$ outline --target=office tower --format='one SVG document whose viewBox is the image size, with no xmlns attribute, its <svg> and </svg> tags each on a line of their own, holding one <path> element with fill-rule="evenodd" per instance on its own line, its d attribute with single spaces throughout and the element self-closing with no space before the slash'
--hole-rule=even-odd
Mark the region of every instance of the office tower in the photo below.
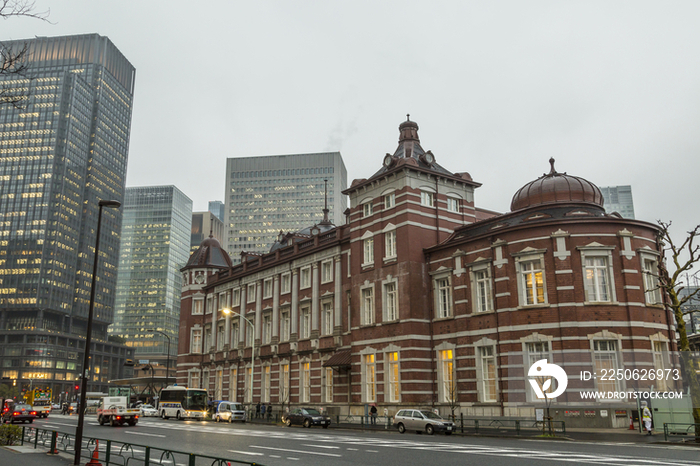
<svg viewBox="0 0 700 466">
<path fill-rule="evenodd" d="M 210 211 L 205 212 L 193 212 L 192 217 L 192 222 L 190 246 L 190 254 L 199 248 L 201 244 L 210 234 L 219 241 L 223 241 L 224 226 L 222 221 L 214 214 Z"/>
<path fill-rule="evenodd" d="M 186 264 L 189 256 L 190 235 L 192 216 L 192 201 L 175 186 L 127 187 L 123 213 L 122 235 L 115 307 L 116 313 L 114 323 L 109 330 L 110 334 L 117 335 L 125 340 L 127 346 L 134 348 L 136 359 L 165 365 L 168 360 L 168 340 L 161 332 L 165 333 L 170 339 L 170 361 L 174 363 L 176 352 L 180 309 L 181 277 L 179 269 Z"/>
<path fill-rule="evenodd" d="M 224 221 L 224 217 L 225 207 L 224 203 L 220 201 L 209 201 L 208 206 L 208 210 L 212 213 L 222 222 Z"/>
<path fill-rule="evenodd" d="M 28 45 L 28 72 L 25 78 L 1 76 L 0 84 L 5 90 L 24 86 L 29 91 L 23 109 L 0 105 L 0 233 L 0 349 L 3 362 L 2 375 L 27 386 L 38 379 L 54 389 L 54 395 L 74 396 L 74 382 L 81 373 L 90 297 L 99 200 L 123 201 L 129 142 L 135 69 L 108 38 L 95 34 L 51 37 L 5 42 L 5 46 L 17 49 Z M 112 323 L 122 210 L 106 208 L 102 214 L 99 263 L 92 338 L 92 369 L 88 391 L 106 391 L 107 380 L 125 376 L 124 362 L 128 357 L 128 347 L 107 342 L 107 326 Z"/>
<path fill-rule="evenodd" d="M 227 159 L 225 213 L 225 246 L 234 264 L 240 263 L 240 252 L 266 253 L 277 239 L 281 229 L 285 232 L 296 231 L 323 220 L 323 211 L 326 200 L 324 180 L 327 180 L 327 200 L 330 221 L 336 225 L 344 224 L 343 214 L 347 207 L 346 196 L 341 193 L 347 186 L 347 173 L 340 152 L 233 158 Z"/>
<path fill-rule="evenodd" d="M 627 185 L 623 186 L 603 187 L 599 188 L 604 198 L 604 207 L 607 213 L 617 212 L 624 218 L 635 219 L 632 192 L 631 186 Z"/>
</svg>

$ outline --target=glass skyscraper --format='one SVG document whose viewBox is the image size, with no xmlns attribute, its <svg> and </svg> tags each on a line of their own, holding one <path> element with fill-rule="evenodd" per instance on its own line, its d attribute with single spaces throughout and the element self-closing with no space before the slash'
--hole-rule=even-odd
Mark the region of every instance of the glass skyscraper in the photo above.
<svg viewBox="0 0 700 466">
<path fill-rule="evenodd" d="M 347 188 L 347 173 L 340 152 L 233 158 L 227 159 L 224 233 L 226 237 L 225 247 L 235 265 L 240 263 L 240 252 L 266 253 L 277 239 L 281 228 L 285 232 L 296 231 L 322 221 L 325 198 L 325 181 L 327 179 L 329 220 L 336 225 L 344 224 L 343 214 L 347 207 L 347 198 L 341 192 Z"/>
<path fill-rule="evenodd" d="M 127 345 L 134 348 L 136 359 L 165 364 L 167 360 L 168 340 L 160 332 L 170 336 L 170 360 L 173 364 L 176 358 L 180 311 L 180 300 L 182 280 L 180 269 L 187 263 L 189 256 L 192 215 L 192 200 L 174 186 L 151 186 L 147 187 L 127 187 L 124 205 L 120 255 L 115 308 L 116 312 L 114 323 L 108 331 L 124 339 Z"/>
<path fill-rule="evenodd" d="M 43 379 L 54 388 L 54 395 L 69 388 L 80 373 L 89 306 L 99 199 L 123 201 L 131 120 L 135 69 L 107 37 L 90 34 L 76 36 L 48 37 L 4 42 L 4 46 L 17 50 L 28 45 L 26 76 L 0 75 L 0 85 L 6 93 L 20 92 L 27 95 L 20 108 L 0 103 L 0 355 L 3 362 L 2 376 L 14 380 Z M 99 269 L 95 299 L 93 333 L 93 371 L 88 390 L 105 390 L 107 379 L 123 377 L 126 347 L 107 343 L 107 326 L 112 322 L 122 209 L 104 209 L 102 216 Z"/>
<path fill-rule="evenodd" d="M 634 219 L 635 218 L 633 201 L 631 185 L 621 185 L 623 186 L 601 187 L 600 189 L 604 199 L 604 207 L 607 212 L 617 212 L 624 218 Z"/>
</svg>

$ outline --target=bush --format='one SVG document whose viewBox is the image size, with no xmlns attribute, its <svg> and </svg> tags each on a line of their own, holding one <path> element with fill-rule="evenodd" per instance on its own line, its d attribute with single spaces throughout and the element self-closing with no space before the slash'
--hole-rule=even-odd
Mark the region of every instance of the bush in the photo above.
<svg viewBox="0 0 700 466">
<path fill-rule="evenodd" d="M 18 426 L 9 424 L 10 425 L 4 424 L 0 426 L 0 445 L 13 445 L 21 439 L 22 435 L 22 428 Z"/>
</svg>

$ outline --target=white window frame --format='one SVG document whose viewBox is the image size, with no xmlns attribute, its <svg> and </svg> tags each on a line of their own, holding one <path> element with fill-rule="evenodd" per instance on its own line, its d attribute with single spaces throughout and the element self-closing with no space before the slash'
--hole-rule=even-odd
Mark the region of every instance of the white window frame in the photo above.
<svg viewBox="0 0 700 466">
<path fill-rule="evenodd" d="M 447 211 L 455 213 L 459 213 L 460 211 L 459 207 L 460 203 L 460 199 L 452 196 L 447 196 L 446 200 L 447 206 Z"/>
<path fill-rule="evenodd" d="M 384 209 L 387 209 L 395 207 L 396 203 L 396 195 L 394 191 L 390 192 L 383 195 L 384 205 Z"/>
<path fill-rule="evenodd" d="M 580 248 L 581 262 L 583 274 L 584 298 L 584 303 L 610 303 L 616 301 L 614 280 L 612 251 L 614 247 L 584 247 Z M 593 260 L 600 259 L 604 259 L 605 265 L 593 264 L 589 264 L 589 259 Z"/>
<path fill-rule="evenodd" d="M 435 207 L 435 193 L 432 189 L 421 188 L 420 195 L 421 205 L 429 207 Z"/>
<path fill-rule="evenodd" d="M 470 266 L 470 277 L 472 293 L 473 313 L 486 313 L 494 311 L 494 304 L 493 287 L 491 266 L 490 262 L 480 263 Z"/>
<path fill-rule="evenodd" d="M 534 254 L 517 255 L 515 259 L 517 274 L 517 283 L 519 295 L 519 303 L 521 307 L 532 306 L 542 306 L 548 304 L 546 273 L 543 253 L 536 253 Z M 542 289 L 542 297 L 537 292 L 540 288 L 537 283 L 537 273 L 541 274 Z M 528 291 L 533 291 L 532 298 L 532 302 L 528 302 Z M 535 287 L 528 287 L 528 277 L 534 278 L 531 282 Z M 532 265 L 532 269 L 528 268 Z"/>
<path fill-rule="evenodd" d="M 239 331 L 239 321 L 237 320 L 231 322 L 230 337 L 230 348 L 235 348 L 238 346 L 239 338 L 240 338 Z"/>
<path fill-rule="evenodd" d="M 361 287 L 360 290 L 360 297 L 361 319 L 361 325 L 373 325 L 375 322 L 374 307 L 374 284 L 370 284 L 372 285 Z"/>
<path fill-rule="evenodd" d="M 291 395 L 290 392 L 290 365 L 289 361 L 285 360 L 280 363 L 280 379 L 279 388 L 280 392 L 279 395 L 281 404 L 289 404 L 290 400 L 289 399 Z"/>
<path fill-rule="evenodd" d="M 642 277 L 644 289 L 645 301 L 647 305 L 659 305 L 663 304 L 661 291 L 658 276 L 658 268 L 659 258 L 655 255 L 643 253 L 639 255 L 640 259 L 640 266 L 642 273 Z"/>
<path fill-rule="evenodd" d="M 229 375 L 229 389 L 228 396 L 230 401 L 237 402 L 238 390 L 238 367 L 231 367 Z"/>
<path fill-rule="evenodd" d="M 672 367 L 669 358 L 669 343 L 663 335 L 658 334 L 651 337 L 651 348 L 653 356 L 653 364 L 654 370 L 660 370 L 665 371 L 665 369 Z M 669 389 L 667 381 L 664 374 L 664 378 L 656 378 L 654 384 L 656 390 L 665 391 Z"/>
<path fill-rule="evenodd" d="M 374 242 L 373 233 L 369 231 L 362 235 L 362 253 L 363 260 L 362 267 L 370 266 L 374 264 Z"/>
<path fill-rule="evenodd" d="M 382 281 L 382 294 L 383 322 L 390 322 L 399 320 L 398 279 L 388 276 L 386 281 Z"/>
<path fill-rule="evenodd" d="M 333 367 L 323 367 L 323 387 L 324 401 L 327 403 L 333 403 Z"/>
<path fill-rule="evenodd" d="M 311 266 L 308 266 L 300 268 L 299 279 L 299 289 L 306 289 L 311 287 Z"/>
<path fill-rule="evenodd" d="M 232 290 L 232 301 L 231 306 L 233 307 L 240 306 L 241 302 L 241 289 L 239 288 L 235 288 L 237 289 Z"/>
<path fill-rule="evenodd" d="M 199 369 L 193 369 L 188 372 L 188 387 L 200 389 L 198 388 L 201 388 L 201 373 Z"/>
<path fill-rule="evenodd" d="M 324 284 L 329 283 L 333 281 L 333 259 L 327 260 L 321 262 L 321 283 Z"/>
<path fill-rule="evenodd" d="M 332 335 L 334 326 L 333 315 L 333 301 L 329 299 L 324 299 L 321 303 L 322 335 Z"/>
<path fill-rule="evenodd" d="M 213 311 L 213 295 L 209 294 L 211 295 L 207 295 L 206 302 L 205 310 L 205 314 L 211 314 Z"/>
<path fill-rule="evenodd" d="M 309 304 L 305 304 L 300 307 L 299 318 L 300 318 L 299 331 L 299 339 L 306 339 L 310 338 L 311 328 L 311 308 Z"/>
<path fill-rule="evenodd" d="M 526 375 L 530 367 L 536 362 L 542 359 L 546 359 L 549 363 L 553 363 L 552 347 L 551 338 L 536 333 L 528 337 L 521 339 L 522 342 L 523 358 L 525 365 L 524 370 Z M 528 382 L 526 389 L 526 397 L 528 402 L 534 402 L 539 400 L 532 387 Z M 551 394 L 556 388 L 556 380 L 552 377 L 552 386 L 546 391 Z"/>
<path fill-rule="evenodd" d="M 365 352 L 361 354 L 362 362 L 362 402 L 367 403 L 376 402 L 377 393 L 376 386 L 376 352 Z"/>
<path fill-rule="evenodd" d="M 262 322 L 262 340 L 263 338 L 262 344 L 270 344 L 272 337 L 272 316 L 269 312 L 263 315 Z"/>
<path fill-rule="evenodd" d="M 194 299 L 193 297 L 192 315 L 203 315 L 204 313 L 204 299 L 201 297 L 195 297 Z"/>
<path fill-rule="evenodd" d="M 273 280 L 272 278 L 268 278 L 263 281 L 263 297 L 264 299 L 271 298 L 273 294 Z"/>
<path fill-rule="evenodd" d="M 263 366 L 261 375 L 262 379 L 261 383 L 262 387 L 262 391 L 261 395 L 262 401 L 266 403 L 270 402 L 271 382 L 271 368 L 269 364 Z"/>
<path fill-rule="evenodd" d="M 248 322 L 244 322 L 245 326 L 245 345 L 246 347 L 251 346 L 253 346 L 254 342 L 254 329 L 252 325 L 248 324 Z M 253 318 L 247 318 L 250 322 Z"/>
<path fill-rule="evenodd" d="M 307 360 L 300 362 L 300 403 L 310 403 L 311 379 L 311 369 L 310 365 L 311 363 Z"/>
<path fill-rule="evenodd" d="M 245 394 L 244 398 L 246 403 L 252 403 L 253 399 L 253 391 L 254 387 L 253 374 L 252 370 L 253 368 L 249 363 L 245 368 Z"/>
<path fill-rule="evenodd" d="M 198 354 L 202 354 L 203 342 L 203 330 L 200 326 L 196 328 L 192 328 L 190 332 L 190 353 Z M 198 338 L 196 337 L 198 333 Z"/>
<path fill-rule="evenodd" d="M 217 351 L 222 351 L 225 344 L 225 330 L 226 332 L 225 326 L 225 322 L 221 322 L 217 323 L 216 343 L 216 347 Z"/>
<path fill-rule="evenodd" d="M 255 283 L 251 283 L 247 285 L 246 296 L 246 302 L 249 303 L 254 303 L 256 299 L 256 285 Z"/>
<path fill-rule="evenodd" d="M 599 379 L 604 375 L 602 370 L 606 369 L 610 375 L 610 369 L 616 374 L 618 369 L 623 368 L 620 356 L 620 340 L 613 338 L 596 338 L 591 340 L 591 345 L 594 371 L 599 375 L 595 379 L 596 391 L 612 391 L 616 392 L 621 391 L 622 387 L 620 382 L 615 376 L 611 381 L 606 377 L 605 382 Z M 599 399 L 599 401 L 604 401 L 604 399 Z"/>
<path fill-rule="evenodd" d="M 280 341 L 282 342 L 289 341 L 291 334 L 291 310 L 286 306 L 280 313 L 281 318 L 280 323 Z"/>
<path fill-rule="evenodd" d="M 456 373 L 456 351 L 453 345 L 444 344 L 437 349 L 438 371 L 438 396 L 441 403 L 452 403 L 458 391 Z"/>
<path fill-rule="evenodd" d="M 370 201 L 366 201 L 361 204 L 362 210 L 362 218 L 367 218 L 372 216 L 373 214 L 373 200 L 368 200 Z"/>
<path fill-rule="evenodd" d="M 387 383 L 388 401 L 392 403 L 397 403 L 401 402 L 400 359 L 400 353 L 398 349 L 392 346 L 390 351 L 386 352 L 386 372 L 385 379 Z"/>
<path fill-rule="evenodd" d="M 204 329 L 203 338 L 203 353 L 209 353 L 213 348 L 213 337 L 211 324 L 205 325 Z"/>
<path fill-rule="evenodd" d="M 396 231 L 395 227 L 391 224 L 384 229 L 384 260 L 395 259 L 397 256 L 397 244 L 396 237 L 397 239 Z"/>
<path fill-rule="evenodd" d="M 453 317 L 454 313 L 451 272 L 449 273 L 443 273 L 433 276 L 434 301 L 435 311 L 435 318 L 440 319 Z"/>
<path fill-rule="evenodd" d="M 291 292 L 291 274 L 292 273 L 288 272 L 282 274 L 281 277 L 280 290 L 280 294 L 286 294 Z"/>
<path fill-rule="evenodd" d="M 486 403 L 493 403 L 498 401 L 498 372 L 496 346 L 495 344 L 476 345 L 477 367 L 477 388 L 479 401 Z M 493 378 L 487 376 L 486 366 L 490 360 L 493 364 Z M 492 384 L 494 389 L 492 394 L 490 388 Z"/>
</svg>

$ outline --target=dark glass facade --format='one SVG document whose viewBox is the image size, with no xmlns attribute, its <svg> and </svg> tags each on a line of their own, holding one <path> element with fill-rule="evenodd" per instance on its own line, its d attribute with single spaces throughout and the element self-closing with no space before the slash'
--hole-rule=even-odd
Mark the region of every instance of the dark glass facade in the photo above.
<svg viewBox="0 0 700 466">
<path fill-rule="evenodd" d="M 57 356 L 67 352 L 62 342 L 74 341 L 77 353 L 82 353 L 79 342 L 85 337 L 89 305 L 99 199 L 123 200 L 128 152 L 135 70 L 108 38 L 94 34 L 73 36 L 51 37 L 5 42 L 6 46 L 18 48 L 28 44 L 28 74 L 23 78 L 0 76 L 2 89 L 24 88 L 29 92 L 21 110 L 7 104 L 0 106 L 0 273 L 0 351 L 16 344 L 31 345 L 38 339 L 48 346 L 51 362 L 46 361 L 42 377 L 56 382 L 60 390 L 70 385 L 58 381 L 74 379 L 80 373 L 81 355 L 75 361 Z M 112 322 L 118 260 L 121 209 L 103 209 L 100 244 L 100 260 L 95 301 L 93 340 L 97 345 L 107 346 L 107 326 Z M 2 377 L 25 379 L 34 372 L 25 369 L 33 364 L 21 350 L 19 370 L 2 368 Z M 93 381 L 102 383 L 102 377 L 93 372 Z M 99 386 L 89 386 L 89 390 L 101 390 Z M 107 354 L 116 354 L 108 347 Z M 125 348 L 116 348 L 118 354 Z"/>
</svg>

